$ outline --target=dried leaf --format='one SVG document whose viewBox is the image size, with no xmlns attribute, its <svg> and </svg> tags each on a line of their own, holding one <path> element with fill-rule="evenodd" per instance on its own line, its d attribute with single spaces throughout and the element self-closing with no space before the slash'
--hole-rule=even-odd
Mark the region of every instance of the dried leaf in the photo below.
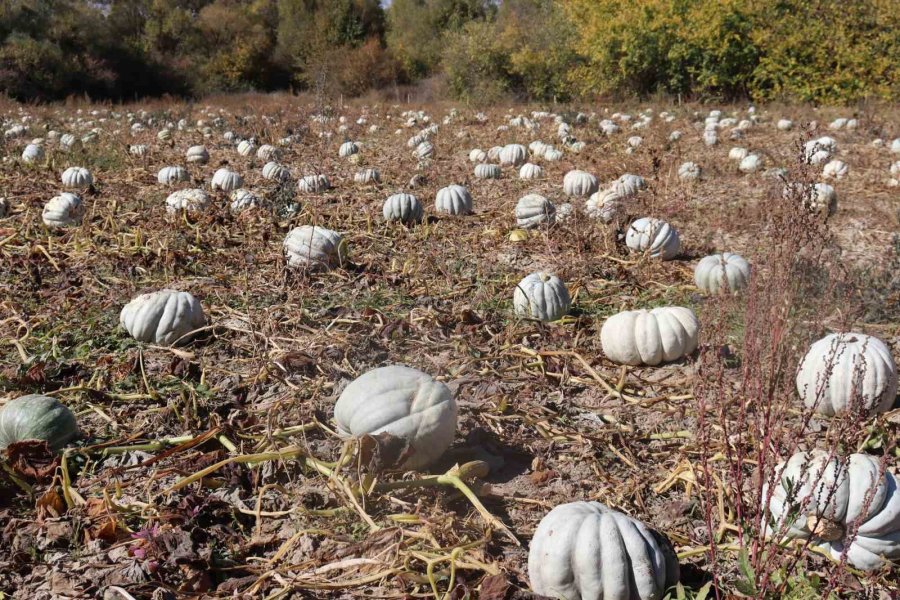
<svg viewBox="0 0 900 600">
<path fill-rule="evenodd" d="M 482 580 L 479 597 L 483 600 L 505 600 L 511 585 L 505 574 L 499 574 L 486 577 Z"/>
<path fill-rule="evenodd" d="M 409 458 L 413 454 L 414 450 L 405 439 L 394 436 L 386 432 L 375 435 L 365 435 L 360 438 L 360 459 L 363 465 L 366 465 L 369 471 L 375 473 L 399 469 Z"/>
<path fill-rule="evenodd" d="M 25 440 L 10 444 L 5 451 L 7 461 L 16 473 L 23 477 L 38 481 L 49 479 L 54 473 L 59 465 L 59 456 L 52 452 L 47 442 L 43 440 Z"/>
</svg>

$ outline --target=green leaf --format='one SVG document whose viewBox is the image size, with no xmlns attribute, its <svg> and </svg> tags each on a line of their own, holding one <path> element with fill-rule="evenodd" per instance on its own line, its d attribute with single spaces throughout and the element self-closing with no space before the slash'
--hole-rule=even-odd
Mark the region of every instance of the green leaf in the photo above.
<svg viewBox="0 0 900 600">
<path fill-rule="evenodd" d="M 695 596 L 695 600 L 705 600 L 709 594 L 712 588 L 712 580 L 700 588 Z"/>
<path fill-rule="evenodd" d="M 735 586 L 738 591 L 743 594 L 750 597 L 757 597 L 757 591 L 755 585 L 744 580 L 739 580 L 735 582 Z"/>
<path fill-rule="evenodd" d="M 739 565 L 741 572 L 746 580 L 755 586 L 755 578 L 756 580 L 755 572 L 751 563 L 750 560 L 749 554 L 746 548 L 742 548 L 739 554 Z"/>
</svg>

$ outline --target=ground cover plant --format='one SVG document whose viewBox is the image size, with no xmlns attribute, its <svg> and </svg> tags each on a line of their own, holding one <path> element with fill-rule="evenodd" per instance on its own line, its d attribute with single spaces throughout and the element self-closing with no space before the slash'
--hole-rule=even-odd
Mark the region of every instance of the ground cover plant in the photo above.
<svg viewBox="0 0 900 600">
<path fill-rule="evenodd" d="M 0 241 L 0 592 L 11 598 L 335 597 L 498 598 L 559 597 L 719 598 L 896 597 L 900 554 L 896 388 L 900 300 L 900 191 L 892 165 L 900 159 L 900 113 L 890 107 L 859 111 L 788 106 L 610 105 L 491 108 L 312 102 L 287 95 L 213 97 L 199 104 L 160 101 L 131 105 L 2 105 Z M 30 393 L 56 400 L 13 401 Z"/>
</svg>

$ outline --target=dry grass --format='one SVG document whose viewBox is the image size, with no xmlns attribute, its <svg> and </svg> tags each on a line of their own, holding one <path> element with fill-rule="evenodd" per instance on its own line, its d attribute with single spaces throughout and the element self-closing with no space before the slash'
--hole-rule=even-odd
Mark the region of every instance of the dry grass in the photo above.
<svg viewBox="0 0 900 600">
<path fill-rule="evenodd" d="M 598 499 L 667 533 L 683 557 L 685 586 L 697 589 L 715 573 L 724 595 L 738 579 L 739 493 L 722 432 L 745 417 L 723 409 L 710 422 L 696 400 L 697 362 L 694 358 L 655 368 L 622 368 L 604 359 L 598 333 L 604 317 L 627 308 L 684 304 L 700 315 L 707 350 L 728 339 L 740 346 L 743 324 L 722 318 L 747 309 L 704 298 L 692 284 L 695 259 L 725 249 L 774 268 L 771 248 L 792 231 L 773 217 L 772 183 L 761 174 L 742 175 L 726 156 L 732 144 L 765 151 L 770 161 L 798 171 L 796 141 L 804 134 L 777 132 L 771 122 L 783 116 L 826 123 L 834 114 L 784 106 L 741 141 L 706 149 L 690 117 L 693 107 L 676 108 L 677 122 L 640 132 L 645 142 L 635 154 L 624 153 L 628 130 L 607 140 L 593 124 L 574 129 L 588 149 L 544 165 L 545 179 L 526 183 L 509 168 L 498 182 L 473 180 L 468 149 L 512 142 L 556 141 L 552 121 L 537 132 L 495 130 L 505 113 L 495 108 L 487 125 L 476 124 L 470 111 L 437 133 L 435 161 L 420 171 L 406 146 L 399 106 L 345 107 L 349 124 L 365 112 L 377 134 L 353 125 L 351 137 L 364 143 L 358 167 L 336 156 L 341 137 L 318 138 L 308 105 L 285 96 L 239 97 L 201 102 L 227 111 L 227 122 L 208 140 L 196 132 L 174 132 L 174 147 L 157 142 L 154 129 L 132 137 L 126 124 L 106 123 L 99 142 L 74 155 L 48 151 L 48 165 L 29 167 L 17 163 L 23 141 L 5 143 L 0 193 L 11 200 L 13 213 L 0 221 L 0 385 L 6 398 L 32 392 L 51 393 L 76 409 L 84 434 L 51 480 L 35 483 L 30 495 L 8 484 L 0 504 L 0 589 L 16 597 L 95 597 L 110 585 L 147 598 L 158 588 L 189 596 L 334 597 L 337 591 L 367 597 L 462 597 L 489 576 L 503 574 L 515 586 L 527 590 L 527 544 L 540 518 L 558 502 Z M 804 284 L 821 280 L 822 292 L 798 285 L 795 313 L 781 353 L 796 362 L 826 327 L 850 326 L 896 343 L 898 330 L 896 234 L 900 207 L 896 192 L 884 187 L 890 155 L 869 145 L 873 137 L 896 138 L 897 110 L 877 121 L 867 114 L 859 131 L 834 134 L 852 174 L 837 184 L 839 211 L 816 237 L 819 251 L 803 271 Z M 393 363 L 413 365 L 449 383 L 462 409 L 457 441 L 432 476 L 366 473 L 332 431 L 332 406 L 343 385 L 372 367 Z M 336 187 L 326 195 L 297 195 L 303 211 L 287 223 L 262 210 L 232 217 L 222 196 L 210 213 L 196 219 L 169 219 L 155 174 L 164 165 L 181 164 L 188 145 L 207 144 L 211 164 L 190 169 L 195 182 L 206 182 L 225 160 L 245 177 L 245 186 L 275 198 L 279 191 L 261 177 L 262 160 L 240 157 L 220 136 L 227 129 L 272 143 L 289 129 L 304 135 L 282 158 L 295 175 L 326 172 Z M 643 175 L 651 187 L 632 202 L 628 215 L 665 217 L 679 229 L 686 250 L 680 260 L 663 263 L 627 254 L 614 229 L 580 217 L 515 242 L 508 241 L 517 198 L 534 190 L 562 203 L 561 177 L 572 167 L 587 170 L 606 183 L 627 172 Z M 212 325 L 202 339 L 179 351 L 138 344 L 117 327 L 119 309 L 135 294 L 164 287 L 188 290 L 200 298 Z M 381 204 L 419 171 L 427 181 L 416 193 L 430 214 L 436 190 L 451 183 L 466 183 L 475 199 L 475 216 L 440 217 L 411 228 L 382 223 Z M 292 226 L 314 223 L 345 232 L 352 264 L 330 273 L 307 275 L 286 271 L 280 242 Z M 518 320 L 510 313 L 513 287 L 527 272 L 549 269 L 565 280 L 574 299 L 573 316 L 549 326 Z M 96 182 L 82 227 L 61 233 L 44 230 L 41 206 L 58 191 L 61 170 L 75 164 L 92 169 Z M 839 573 L 819 556 L 803 554 L 797 572 L 828 573 L 838 596 L 864 588 L 898 593 L 892 574 Z M 804 415 L 782 380 L 785 428 L 800 449 L 829 442 L 828 423 Z M 854 443 L 897 439 L 897 410 L 848 432 Z M 24 108 L 62 130 L 79 105 Z M 146 110 L 173 118 L 201 119 L 202 108 L 158 101 Z M 675 173 L 685 159 L 704 167 L 702 182 L 683 185 Z M 366 166 L 380 168 L 383 186 L 353 185 L 352 173 Z M 145 161 L 127 155 L 131 143 L 148 143 L 153 150 Z M 749 434 L 738 441 L 747 456 L 756 456 L 758 440 Z M 739 371 L 724 370 L 721 387 L 739 384 Z M 686 133 L 681 143 L 667 144 L 666 137 L 676 127 Z M 715 563 L 710 557 L 710 528 L 718 534 Z M 424 107 L 438 121 L 446 107 Z M 780 297 L 760 291 L 757 302 Z"/>
</svg>

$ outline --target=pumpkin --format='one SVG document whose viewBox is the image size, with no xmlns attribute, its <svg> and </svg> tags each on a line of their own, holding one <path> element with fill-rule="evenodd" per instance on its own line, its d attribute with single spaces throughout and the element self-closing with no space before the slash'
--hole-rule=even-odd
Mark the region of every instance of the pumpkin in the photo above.
<svg viewBox="0 0 900 600">
<path fill-rule="evenodd" d="M 435 149 L 433 144 L 430 141 L 426 140 L 416 146 L 414 153 L 415 157 L 420 160 L 427 160 L 433 158 Z"/>
<path fill-rule="evenodd" d="M 244 140 L 239 143 L 237 147 L 237 151 L 240 155 L 245 157 L 250 156 L 256 148 L 255 144 L 249 140 Z"/>
<path fill-rule="evenodd" d="M 660 600 L 668 589 L 677 583 L 680 575 L 676 554 L 667 538 L 639 521 L 597 502 L 573 502 L 556 506 L 540 522 L 531 541 L 528 560 L 528 574 L 532 590 L 539 595 L 568 600 Z"/>
<path fill-rule="evenodd" d="M 515 313 L 520 316 L 539 320 L 545 322 L 557 321 L 568 313 L 571 305 L 570 295 L 564 283 L 557 276 L 547 273 L 539 272 L 530 274 L 521 280 L 514 291 L 513 302 Z"/>
<path fill-rule="evenodd" d="M 890 147 L 890 151 L 895 154 L 900 154 L 900 138 L 895 138 L 897 139 L 892 140 Z"/>
<path fill-rule="evenodd" d="M 538 165 L 528 162 L 523 164 L 519 170 L 519 178 L 525 180 L 540 179 L 543 174 L 543 169 Z"/>
<path fill-rule="evenodd" d="M 635 220 L 631 225 L 626 234 L 626 246 L 634 251 L 643 253 L 648 252 L 650 256 L 664 260 L 669 260 L 677 257 L 681 249 L 679 236 L 677 230 L 665 221 L 653 218 L 646 217 Z"/>
<path fill-rule="evenodd" d="M 741 147 L 733 147 L 729 152 L 729 159 L 735 161 L 739 162 L 749 155 L 749 151 L 745 148 Z"/>
<path fill-rule="evenodd" d="M 621 216 L 624 206 L 625 195 L 613 188 L 608 188 L 597 192 L 590 197 L 586 203 L 586 211 L 589 216 L 599 219 L 605 223 L 609 223 Z"/>
<path fill-rule="evenodd" d="M 157 139 L 162 142 L 168 142 L 172 140 L 172 132 L 168 129 L 163 129 L 157 133 Z"/>
<path fill-rule="evenodd" d="M 87 169 L 80 167 L 70 167 L 64 171 L 61 177 L 61 181 L 64 187 L 71 188 L 89 188 L 93 183 L 93 179 L 91 173 Z"/>
<path fill-rule="evenodd" d="M 830 215 L 836 212 L 838 199 L 835 190 L 831 185 L 823 183 L 810 184 L 796 183 L 788 183 L 783 190 L 783 199 L 798 199 L 802 203 L 803 207 L 812 212 L 818 212 L 825 211 Z"/>
<path fill-rule="evenodd" d="M 762 163 L 761 157 L 756 154 L 749 154 L 740 161 L 739 170 L 744 173 L 754 173 L 759 169 Z"/>
<path fill-rule="evenodd" d="M 561 160 L 563 156 L 563 152 L 553 147 L 548 147 L 544 152 L 542 158 L 550 162 L 555 162 Z"/>
<path fill-rule="evenodd" d="M 44 160 L 45 154 L 43 147 L 33 143 L 26 146 L 21 156 L 22 161 L 29 164 L 37 163 Z"/>
<path fill-rule="evenodd" d="M 596 177 L 586 172 L 578 170 L 572 170 L 565 175 L 563 181 L 563 191 L 567 196 L 578 197 L 588 197 L 597 191 L 599 187 Z"/>
<path fill-rule="evenodd" d="M 702 173 L 700 166 L 691 161 L 681 164 L 678 170 L 678 176 L 681 181 L 695 181 L 699 179 Z"/>
<path fill-rule="evenodd" d="M 284 239 L 283 246 L 288 266 L 294 268 L 321 269 L 328 269 L 341 266 L 346 260 L 346 245 L 341 235 L 334 231 L 318 226 L 304 225 L 291 230 Z"/>
<path fill-rule="evenodd" d="M 139 295 L 124 306 L 120 314 L 120 325 L 134 338 L 139 341 L 168 346 L 175 344 L 180 345 L 187 343 L 192 339 L 194 331 L 205 326 L 206 319 L 199 300 L 187 292 L 164 289 L 159 291 Z"/>
<path fill-rule="evenodd" d="M 338 433 L 345 437 L 356 437 L 386 433 L 403 440 L 409 445 L 411 453 L 401 467 L 408 470 L 420 469 L 438 460 L 450 445 L 456 433 L 458 409 L 450 388 L 423 372 L 406 366 L 395 365 L 373 369 L 358 377 L 345 388 L 335 404 L 334 415 Z"/>
<path fill-rule="evenodd" d="M 830 416 L 845 413 L 853 409 L 860 409 L 871 415 L 889 410 L 893 405 L 896 396 L 898 381 L 897 368 L 889 349 L 879 338 L 859 333 L 836 333 L 827 336 L 813 343 L 799 367 L 796 379 L 796 387 L 807 408 L 814 408 L 818 413 Z"/>
<path fill-rule="evenodd" d="M 490 148 L 487 152 L 487 156 L 488 160 L 493 161 L 499 161 L 499 156 L 503 149 L 503 146 L 495 146 Z"/>
<path fill-rule="evenodd" d="M 678 130 L 673 130 L 668 137 L 668 141 L 671 142 L 676 142 L 680 140 L 683 136 L 682 132 Z"/>
<path fill-rule="evenodd" d="M 849 173 L 849 166 L 841 160 L 834 159 L 826 164 L 823 170 L 823 176 L 828 179 L 842 179 Z"/>
<path fill-rule="evenodd" d="M 209 161 L 209 153 L 205 146 L 201 145 L 196 145 L 188 148 L 186 152 L 186 161 L 191 164 L 207 164 Z"/>
<path fill-rule="evenodd" d="M 227 168 L 220 168 L 213 175 L 211 186 L 213 190 L 220 190 L 224 192 L 229 193 L 239 188 L 243 185 L 243 179 L 239 174 Z"/>
<path fill-rule="evenodd" d="M 253 193 L 245 189 L 237 189 L 230 193 L 230 211 L 234 214 L 256 207 L 261 203 L 259 198 Z"/>
<path fill-rule="evenodd" d="M 180 182 L 184 182 L 189 180 L 189 174 L 182 166 L 169 166 L 159 170 L 157 178 L 159 183 L 165 185 L 171 185 Z"/>
<path fill-rule="evenodd" d="M 501 175 L 501 168 L 497 165 L 485 163 L 481 163 L 475 166 L 474 173 L 475 177 L 481 179 L 499 179 Z"/>
<path fill-rule="evenodd" d="M 627 173 L 619 177 L 612 185 L 612 189 L 613 189 L 624 197 L 628 197 L 636 195 L 639 192 L 647 187 L 646 181 L 641 176 Z"/>
<path fill-rule="evenodd" d="M 742 257 L 733 253 L 726 252 L 722 254 L 711 255 L 702 259 L 696 266 L 694 275 L 696 286 L 710 294 L 717 294 L 724 284 L 732 293 L 736 293 L 745 288 L 749 281 L 751 269 L 749 263 Z"/>
<path fill-rule="evenodd" d="M 527 156 L 527 151 L 525 147 L 519 144 L 509 144 L 504 146 L 498 157 L 501 165 L 519 166 L 526 162 Z"/>
<path fill-rule="evenodd" d="M 714 146 L 718 144 L 718 135 L 715 129 L 709 129 L 704 131 L 703 138 L 704 144 L 707 146 Z"/>
<path fill-rule="evenodd" d="M 355 142 L 349 141 L 345 141 L 339 148 L 339 156 L 342 158 L 347 158 L 358 153 L 359 151 L 359 146 Z"/>
<path fill-rule="evenodd" d="M 454 184 L 443 188 L 438 191 L 435 200 L 435 207 L 436 211 L 453 215 L 466 215 L 471 213 L 473 209 L 473 200 L 469 192 L 466 187 Z"/>
<path fill-rule="evenodd" d="M 73 440 L 78 437 L 79 433 L 75 417 L 71 410 L 54 398 L 42 395 L 32 394 L 17 398 L 6 403 L 0 411 L 0 449 L 4 449 L 12 444 L 28 440 L 45 440 L 53 451 L 57 451 Z"/>
<path fill-rule="evenodd" d="M 276 147 L 269 144 L 262 144 L 256 151 L 256 155 L 258 159 L 269 162 L 277 160 L 282 152 Z"/>
<path fill-rule="evenodd" d="M 80 197 L 72 193 L 64 192 L 59 195 L 54 197 L 44 206 L 42 214 L 42 220 L 47 227 L 54 228 L 61 228 L 75 226 L 80 224 L 83 218 L 85 211 L 85 206 Z"/>
<path fill-rule="evenodd" d="M 515 208 L 515 214 L 518 226 L 525 229 L 533 228 L 545 223 L 551 226 L 555 221 L 555 206 L 545 197 L 538 194 L 529 194 L 520 198 Z"/>
<path fill-rule="evenodd" d="M 487 160 L 487 154 L 483 150 L 479 149 L 474 149 L 469 152 L 468 158 L 470 162 L 477 163 L 481 163 Z"/>
<path fill-rule="evenodd" d="M 291 174 L 288 168 L 276 162 L 268 162 L 263 166 L 262 173 L 263 177 L 268 180 L 282 182 L 287 181 L 291 178 Z"/>
<path fill-rule="evenodd" d="M 420 222 L 423 217 L 423 208 L 417 197 L 411 194 L 405 193 L 398 193 L 392 195 L 387 198 L 383 206 L 383 216 L 386 221 L 400 221 L 407 224 Z"/>
<path fill-rule="evenodd" d="M 776 125 L 777 129 L 781 131 L 790 131 L 793 127 L 793 122 L 788 119 L 779 119 Z"/>
<path fill-rule="evenodd" d="M 300 192 L 309 193 L 321 193 L 328 190 L 330 187 L 330 183 L 327 177 L 323 174 L 316 174 L 302 177 L 298 182 L 298 188 Z"/>
<path fill-rule="evenodd" d="M 820 450 L 795 454 L 775 468 L 774 490 L 766 484 L 763 490 L 763 498 L 768 500 L 768 514 L 764 516 L 763 526 L 768 537 L 784 535 L 787 539 L 806 539 L 837 561 L 845 555 L 849 565 L 867 571 L 883 568 L 890 561 L 900 560 L 900 491 L 895 474 L 882 468 L 878 457 L 862 454 L 852 454 L 845 458 Z"/>
<path fill-rule="evenodd" d="M 699 344 L 699 323 L 692 310 L 682 307 L 661 307 L 650 310 L 637 310 L 620 312 L 607 319 L 601 329 L 601 344 L 605 355 L 613 362 L 629 365 L 645 365 L 654 366 L 664 362 L 677 360 L 694 352 Z"/>
<path fill-rule="evenodd" d="M 179 190 L 169 195 L 166 200 L 166 209 L 169 214 L 179 214 L 183 211 L 190 213 L 199 213 L 205 211 L 210 203 L 209 195 L 202 189 L 186 189 Z"/>
<path fill-rule="evenodd" d="M 143 157 L 147 155 L 149 151 L 148 146 L 143 144 L 139 144 L 135 145 L 130 145 L 129 150 L 130 154 L 137 157 Z"/>
<path fill-rule="evenodd" d="M 380 183 L 381 179 L 379 170 L 372 168 L 371 168 L 361 170 L 354 174 L 354 180 L 356 183 L 365 184 Z"/>
<path fill-rule="evenodd" d="M 636 149 L 640 147 L 643 143 L 643 139 L 639 136 L 633 136 L 628 138 L 627 143 L 628 147 L 632 149 Z"/>
</svg>

